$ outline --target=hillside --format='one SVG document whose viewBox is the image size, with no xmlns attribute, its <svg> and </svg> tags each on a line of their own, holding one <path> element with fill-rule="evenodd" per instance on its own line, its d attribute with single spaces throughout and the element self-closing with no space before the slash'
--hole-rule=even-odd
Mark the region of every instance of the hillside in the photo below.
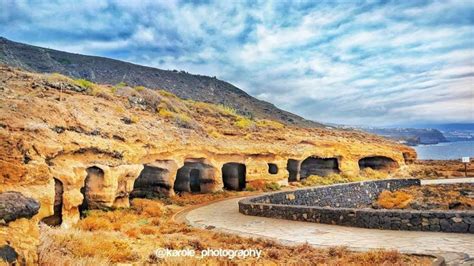
<svg viewBox="0 0 474 266">
<path fill-rule="evenodd" d="M 95 82 L 105 84 L 116 84 L 123 82 L 131 86 L 143 86 L 154 89 L 158 88 L 171 92 L 184 99 L 189 99 L 228 106 L 245 116 L 276 120 L 285 123 L 308 127 L 323 127 L 323 125 L 306 119 L 277 108 L 272 104 L 255 98 L 229 83 L 212 77 L 190 74 L 183 71 L 171 71 L 148 67 L 102 57 L 75 54 L 19 43 L 0 37 L 0 63 L 22 68 L 26 70 L 42 73 L 60 73 L 67 76 L 86 79 Z"/>
<path fill-rule="evenodd" d="M 447 140 L 443 134 L 443 133 L 436 129 L 429 128 L 425 129 L 407 128 L 363 128 L 362 130 L 385 137 L 405 143 L 409 145 L 428 144 L 436 144 L 442 142 L 447 142 Z"/>
<path fill-rule="evenodd" d="M 225 190 L 245 190 L 259 184 L 286 184 L 300 180 L 305 175 L 314 173 L 327 174 L 336 173 L 357 178 L 361 175 L 385 177 L 389 174 L 402 175 L 417 154 L 413 149 L 367 133 L 334 129 L 304 128 L 281 123 L 274 120 L 242 116 L 229 107 L 180 98 L 166 91 L 120 85 L 116 86 L 96 84 L 85 80 L 71 78 L 58 74 L 41 74 L 28 72 L 5 66 L 0 66 L 0 195 L 17 204 L 24 205 L 25 209 L 7 209 L 6 226 L 0 226 L 0 245 L 7 245 L 21 252 L 21 257 L 31 264 L 38 260 L 39 222 L 71 228 L 80 220 L 80 214 L 93 209 L 128 208 L 133 198 L 152 197 L 172 197 L 175 193 L 196 192 L 209 195 Z M 383 168 L 390 172 L 378 172 Z"/>
</svg>

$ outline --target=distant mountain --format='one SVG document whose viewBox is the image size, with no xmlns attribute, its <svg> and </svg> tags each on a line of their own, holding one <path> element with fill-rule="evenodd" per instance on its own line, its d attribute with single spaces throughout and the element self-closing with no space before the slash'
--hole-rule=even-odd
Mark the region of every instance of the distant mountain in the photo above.
<svg viewBox="0 0 474 266">
<path fill-rule="evenodd" d="M 418 128 L 386 128 L 374 127 L 352 126 L 336 126 L 336 127 L 348 129 L 355 129 L 367 132 L 385 137 L 399 142 L 408 145 L 415 146 L 421 144 L 435 144 L 450 141 L 439 130 L 431 128 L 426 128 L 422 129 Z"/>
<path fill-rule="evenodd" d="M 439 130 L 435 129 L 426 129 L 404 128 L 363 128 L 364 131 L 382 136 L 399 141 L 408 145 L 429 144 L 435 144 L 448 141 L 443 134 Z"/>
<path fill-rule="evenodd" d="M 55 72 L 76 78 L 83 78 L 97 83 L 114 84 L 122 82 L 132 86 L 142 86 L 167 90 L 182 98 L 219 104 L 231 107 L 241 114 L 253 117 L 277 120 L 289 124 L 306 127 L 325 127 L 322 124 L 308 120 L 296 115 L 278 108 L 272 104 L 255 98 L 229 83 L 213 77 L 189 74 L 183 71 L 172 71 L 142 66 L 108 58 L 75 54 L 14 42 L 4 38 L 0 37 L 0 63 L 40 73 L 51 73 Z"/>
<path fill-rule="evenodd" d="M 424 128 L 423 127 L 436 129 L 442 132 L 445 137 L 450 141 L 474 141 L 474 123 L 451 123 L 447 124 L 434 124 L 420 125 L 416 127 Z"/>
</svg>

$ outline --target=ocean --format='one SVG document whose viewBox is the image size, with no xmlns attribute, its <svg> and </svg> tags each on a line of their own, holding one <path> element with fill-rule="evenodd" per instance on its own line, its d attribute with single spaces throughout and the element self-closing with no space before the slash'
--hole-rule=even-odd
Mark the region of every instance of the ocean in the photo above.
<svg viewBox="0 0 474 266">
<path fill-rule="evenodd" d="M 469 157 L 474 158 L 474 141 L 459 141 L 457 142 L 451 142 L 441 143 L 433 145 L 421 145 L 414 147 L 418 154 L 418 159 L 449 160 L 455 159 L 459 159 L 462 157 Z"/>
</svg>

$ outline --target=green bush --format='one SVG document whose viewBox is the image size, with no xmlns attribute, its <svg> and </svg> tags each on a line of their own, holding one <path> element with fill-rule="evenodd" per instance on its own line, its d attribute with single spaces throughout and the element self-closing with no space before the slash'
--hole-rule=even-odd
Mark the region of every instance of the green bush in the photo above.
<svg viewBox="0 0 474 266">
<path fill-rule="evenodd" d="M 265 186 L 265 190 L 268 191 L 276 191 L 281 189 L 281 187 L 278 183 L 274 182 L 270 182 L 272 183 L 266 183 Z"/>
<path fill-rule="evenodd" d="M 85 79 L 77 79 L 73 81 L 75 82 L 74 83 L 79 86 L 85 88 L 90 89 L 94 89 L 92 88 L 96 85 L 94 83 Z"/>
</svg>

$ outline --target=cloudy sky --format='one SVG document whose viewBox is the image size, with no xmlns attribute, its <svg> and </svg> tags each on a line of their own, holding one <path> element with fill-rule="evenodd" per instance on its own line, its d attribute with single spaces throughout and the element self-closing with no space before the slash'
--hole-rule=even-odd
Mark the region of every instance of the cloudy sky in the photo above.
<svg viewBox="0 0 474 266">
<path fill-rule="evenodd" d="M 230 82 L 257 98 L 271 102 L 281 108 L 317 121 L 357 125 L 412 125 L 420 123 L 474 122 L 474 2 L 469 0 L 415 1 L 282 1 L 156 1 L 38 1 L 0 0 L 0 35 L 16 41 L 77 53 L 110 57 L 131 62 L 166 69 L 176 69 L 213 76 Z"/>
</svg>

